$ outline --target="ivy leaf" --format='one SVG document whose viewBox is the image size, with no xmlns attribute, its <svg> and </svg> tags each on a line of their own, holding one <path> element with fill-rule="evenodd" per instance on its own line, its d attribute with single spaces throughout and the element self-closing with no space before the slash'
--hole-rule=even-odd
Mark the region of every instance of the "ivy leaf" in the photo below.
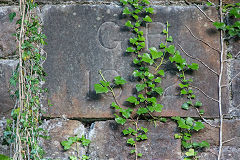
<svg viewBox="0 0 240 160">
<path fill-rule="evenodd" d="M 211 145 L 207 142 L 206 141 L 202 141 L 200 144 L 201 149 L 202 148 L 205 147 L 209 148 L 210 146 Z"/>
<path fill-rule="evenodd" d="M 167 121 L 167 119 L 165 118 L 160 118 L 160 120 L 159 118 L 160 122 L 166 123 Z"/>
<path fill-rule="evenodd" d="M 138 92 L 139 92 L 143 90 L 146 86 L 146 84 L 136 84 L 137 93 Z"/>
<path fill-rule="evenodd" d="M 173 55 L 174 55 L 175 51 L 175 47 L 172 45 L 171 45 L 167 48 L 165 48 L 165 51 Z"/>
<path fill-rule="evenodd" d="M 124 135 L 126 135 L 130 134 L 129 130 L 125 129 L 122 131 Z"/>
<path fill-rule="evenodd" d="M 176 139 L 181 139 L 183 137 L 181 135 L 177 134 L 175 134 L 174 137 Z"/>
<path fill-rule="evenodd" d="M 122 108 L 118 106 L 115 102 L 112 102 L 111 106 L 118 110 L 122 109 Z"/>
<path fill-rule="evenodd" d="M 141 130 L 145 132 L 143 133 L 147 133 L 148 131 L 148 129 L 143 127 L 141 127 Z"/>
<path fill-rule="evenodd" d="M 188 65 L 189 68 L 193 70 L 198 70 L 199 69 L 199 65 L 197 63 L 193 63 L 190 65 Z"/>
<path fill-rule="evenodd" d="M 137 155 L 138 157 L 142 157 L 142 153 L 138 153 Z"/>
<path fill-rule="evenodd" d="M 127 21 L 125 24 L 125 26 L 132 28 L 134 27 L 131 22 L 132 21 Z"/>
<path fill-rule="evenodd" d="M 141 1 L 147 5 L 149 5 L 151 3 L 147 0 L 143 0 Z"/>
<path fill-rule="evenodd" d="M 16 14 L 17 13 L 13 12 L 9 14 L 9 18 L 10 22 L 12 22 L 14 18 L 16 15 Z"/>
<path fill-rule="evenodd" d="M 190 156 L 188 157 L 193 156 L 195 155 L 194 149 L 189 149 L 188 152 L 184 153 L 187 155 L 185 156 Z"/>
<path fill-rule="evenodd" d="M 164 76 L 165 75 L 164 70 L 159 70 L 157 73 L 162 76 Z"/>
<path fill-rule="evenodd" d="M 147 8 L 144 10 L 148 13 L 153 14 L 154 13 L 154 9 L 150 7 L 148 8 Z"/>
<path fill-rule="evenodd" d="M 203 115 L 205 111 L 202 109 L 198 112 L 202 115 L 202 113 Z"/>
<path fill-rule="evenodd" d="M 163 43 L 160 44 L 160 49 L 166 48 L 166 45 Z"/>
<path fill-rule="evenodd" d="M 184 89 L 181 90 L 181 95 L 184 95 L 189 93 Z"/>
<path fill-rule="evenodd" d="M 226 27 L 225 23 L 221 22 L 214 22 L 213 24 L 217 29 L 226 30 L 225 27 L 226 29 Z"/>
<path fill-rule="evenodd" d="M 148 113 L 148 112 L 147 108 L 140 107 L 137 111 L 137 114 L 140 115 L 147 113 Z"/>
<path fill-rule="evenodd" d="M 187 117 L 186 120 L 186 124 L 190 126 L 192 126 L 194 121 L 194 119 L 190 117 Z"/>
<path fill-rule="evenodd" d="M 126 123 L 126 119 L 125 119 L 121 117 L 116 114 L 114 114 L 115 116 L 115 120 L 117 123 L 122 125 Z"/>
<path fill-rule="evenodd" d="M 166 39 L 168 42 L 172 42 L 173 40 L 172 36 L 170 36 Z"/>
<path fill-rule="evenodd" d="M 131 154 L 135 153 L 135 149 L 134 149 L 130 151 Z"/>
<path fill-rule="evenodd" d="M 159 77 L 158 77 L 154 80 L 156 83 L 160 83 L 161 82 L 161 78 Z"/>
<path fill-rule="evenodd" d="M 212 6 L 212 3 L 210 2 L 206 2 L 206 3 L 208 6 Z"/>
<path fill-rule="evenodd" d="M 160 95 L 164 94 L 163 93 L 163 88 L 159 87 L 154 87 L 156 88 L 151 89 L 156 92 Z"/>
<path fill-rule="evenodd" d="M 166 34 L 168 33 L 168 32 L 165 28 L 162 32 Z"/>
<path fill-rule="evenodd" d="M 181 108 L 186 110 L 190 109 L 189 108 L 188 102 L 187 104 L 186 102 L 182 104 Z"/>
<path fill-rule="evenodd" d="M 123 14 L 127 15 L 132 13 L 130 12 L 128 7 L 125 7 L 123 11 Z"/>
<path fill-rule="evenodd" d="M 97 94 L 100 93 L 107 93 L 109 91 L 107 87 L 105 87 L 100 84 L 96 84 L 95 83 L 94 88 Z"/>
<path fill-rule="evenodd" d="M 146 14 L 145 18 L 142 19 L 146 22 L 152 22 L 152 19 L 147 15 Z"/>
<path fill-rule="evenodd" d="M 69 150 L 71 148 L 72 142 L 73 141 L 62 141 L 61 144 L 64 148 L 64 150 Z"/>
<path fill-rule="evenodd" d="M 88 146 L 89 145 L 91 141 L 90 140 L 85 138 L 84 135 L 82 135 L 81 140 L 83 146 Z"/>
<path fill-rule="evenodd" d="M 116 86 L 117 85 L 121 85 L 126 83 L 126 80 L 120 76 L 118 76 L 114 78 Z"/>
<path fill-rule="evenodd" d="M 196 101 L 195 106 L 196 107 L 201 107 L 202 105 L 203 104 L 199 101 Z"/>
<path fill-rule="evenodd" d="M 161 57 L 163 54 L 163 52 L 158 52 L 156 48 L 154 47 L 152 47 L 148 50 L 150 50 L 150 54 L 152 55 L 152 59 L 156 59 Z"/>
<path fill-rule="evenodd" d="M 161 112 L 163 107 L 163 105 L 159 104 L 155 104 L 153 107 L 156 112 Z"/>
<path fill-rule="evenodd" d="M 193 128 L 194 130 L 198 131 L 204 128 L 205 127 L 202 122 L 196 122 Z"/>
<path fill-rule="evenodd" d="M 132 15 L 134 19 L 138 20 L 140 18 L 136 15 Z M 137 22 L 136 24 L 135 22 L 135 26 L 138 27 L 141 25 Z"/>
<path fill-rule="evenodd" d="M 137 101 L 137 98 L 133 96 L 129 96 L 131 97 L 128 97 L 126 101 L 131 102 L 129 103 L 134 103 L 135 105 L 139 104 L 139 101 Z"/>
<path fill-rule="evenodd" d="M 135 49 L 131 47 L 128 47 L 126 50 L 126 52 L 131 52 L 129 53 L 135 52 Z"/>
<path fill-rule="evenodd" d="M 133 110 L 129 108 L 127 109 L 122 110 L 122 113 L 121 111 L 123 118 L 124 116 L 127 120 L 129 118 Z"/>
<path fill-rule="evenodd" d="M 143 61 L 150 64 L 151 65 L 152 65 L 154 61 L 153 61 L 148 53 L 143 53 L 142 57 L 142 61 Z"/>
<path fill-rule="evenodd" d="M 127 0 L 120 0 L 120 2 L 124 5 L 126 5 L 128 3 Z"/>
<path fill-rule="evenodd" d="M 128 144 L 133 145 L 136 143 L 133 138 L 129 138 L 127 141 Z"/>
</svg>

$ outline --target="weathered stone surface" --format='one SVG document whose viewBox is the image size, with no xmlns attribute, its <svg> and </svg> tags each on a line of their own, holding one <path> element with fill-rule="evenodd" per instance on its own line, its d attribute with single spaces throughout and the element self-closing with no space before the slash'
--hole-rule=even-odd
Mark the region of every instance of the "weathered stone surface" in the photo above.
<svg viewBox="0 0 240 160">
<path fill-rule="evenodd" d="M 45 158 L 68 160 L 68 156 L 76 155 L 76 151 L 72 149 L 65 151 L 64 150 L 60 143 L 62 142 L 60 141 L 66 140 L 70 137 L 72 137 L 78 135 L 78 137 L 80 137 L 85 134 L 85 130 L 84 126 L 81 122 L 72 120 L 52 119 L 54 120 L 49 120 L 44 122 L 43 127 L 45 129 L 49 132 L 50 140 L 42 140 L 41 144 L 43 148 L 46 153 Z M 79 155 L 84 155 L 86 151 L 80 144 L 78 147 L 78 151 Z M 76 148 L 76 145 L 73 145 L 73 148 Z"/>
<path fill-rule="evenodd" d="M 123 136 L 121 131 L 124 129 L 123 126 L 117 124 L 113 121 L 107 121 L 103 122 L 95 122 L 92 131 L 91 129 L 89 135 L 91 142 L 89 149 L 89 155 L 93 160 L 104 159 L 125 160 L 134 158 L 133 155 L 130 155 L 129 152 L 134 147 L 127 146 L 126 142 L 128 137 Z M 181 160 L 181 144 L 180 140 L 174 139 L 174 135 L 176 132 L 176 124 L 173 122 L 161 123 L 157 123 L 157 126 L 155 128 L 153 123 L 145 122 L 140 120 L 139 126 L 147 127 L 149 129 L 148 136 L 148 140 L 145 141 L 138 144 L 138 151 L 143 154 L 143 159 L 162 159 L 160 160 L 168 159 Z M 128 128 L 130 125 L 133 129 L 135 127 L 129 123 L 124 126 Z"/>
<path fill-rule="evenodd" d="M 240 159 L 240 153 L 239 155 L 240 149 L 239 147 L 225 146 L 222 148 L 222 155 L 221 160 L 236 160 Z M 199 157 L 199 160 L 215 160 L 217 159 L 218 151 L 218 147 L 214 146 L 212 147 L 209 148 L 211 149 L 207 149 L 206 152 L 201 153 Z"/>
<path fill-rule="evenodd" d="M 5 129 L 6 125 L 6 121 L 5 117 L 0 117 L 0 154 L 7 155 L 9 156 L 10 152 L 10 150 L 8 146 L 7 145 L 3 145 L 3 133 Z"/>
<path fill-rule="evenodd" d="M 5 57 L 13 55 L 16 49 L 16 45 L 15 38 L 12 34 L 16 32 L 16 16 L 12 23 L 9 19 L 9 14 L 12 12 L 16 12 L 17 14 L 18 10 L 17 7 L 12 7 L 6 6 L 8 7 L 0 7 L 0 58 L 3 57 Z"/>
<path fill-rule="evenodd" d="M 0 60 L 0 113 L 3 114 L 7 112 L 12 109 L 14 105 L 14 101 L 10 98 L 9 85 L 9 81 L 12 74 L 18 62 L 14 60 Z"/>
<path fill-rule="evenodd" d="M 240 147 L 240 120 L 224 120 L 223 123 L 223 142 L 227 141 L 225 142 L 227 143 L 223 143 L 224 146 L 231 146 Z M 208 125 L 208 124 L 204 124 L 206 128 L 198 132 L 193 135 L 193 140 L 197 141 L 198 142 L 205 140 L 210 143 L 210 146 L 215 146 L 219 145 L 219 128 L 215 128 Z M 215 124 L 216 126 L 219 124 L 213 121 L 210 121 L 210 123 Z"/>
<path fill-rule="evenodd" d="M 240 117 L 240 60 L 234 60 L 232 64 L 232 69 L 231 67 L 232 73 L 231 79 L 233 79 L 231 87 L 232 87 L 232 103 L 233 107 L 231 108 L 230 109 L 230 114 L 236 116 Z"/>
<path fill-rule="evenodd" d="M 124 53 L 127 46 L 128 38 L 132 36 L 124 26 L 126 18 L 121 15 L 122 7 L 111 5 L 100 5 L 92 6 L 74 5 L 50 6 L 43 7 L 44 31 L 48 38 L 47 40 L 48 44 L 45 48 L 48 54 L 48 58 L 44 66 L 48 74 L 47 82 L 47 86 L 50 90 L 50 99 L 54 106 L 49 108 L 47 116 L 55 117 L 64 114 L 68 117 L 91 118 L 108 118 L 113 117 L 112 112 L 114 111 L 109 108 L 113 100 L 109 95 L 96 95 L 93 86 L 101 80 L 98 70 L 102 70 L 104 76 L 111 82 L 114 76 L 120 75 L 131 82 L 121 88 L 116 89 L 117 99 L 123 104 L 127 97 L 137 92 L 133 89 L 136 82 L 131 75 L 134 68 L 131 61 L 131 55 Z M 185 25 L 189 27 L 195 35 L 209 43 L 215 48 L 219 48 L 219 35 L 217 31 L 201 12 L 195 7 L 191 6 L 187 7 L 179 6 L 166 7 L 154 6 L 157 13 L 152 16 L 153 23 L 146 25 L 145 36 L 147 40 L 147 48 L 153 46 L 158 47 L 160 40 L 165 39 L 161 33 L 167 20 L 171 24 L 170 33 L 174 38 L 176 46 L 179 44 L 191 55 L 200 59 L 217 72 L 219 72 L 219 68 L 218 53 L 194 38 L 185 27 Z M 166 77 L 162 85 L 166 88 L 170 86 L 166 91 L 165 96 L 161 99 L 164 106 L 163 116 L 173 116 L 177 115 L 184 116 L 197 116 L 196 110 L 184 111 L 180 107 L 186 99 L 179 96 L 178 79 L 175 75 L 176 69 L 167 63 L 164 67 L 167 73 Z M 218 81 L 217 76 L 200 63 L 200 69 L 192 74 L 194 82 L 194 86 L 198 87 L 210 96 L 216 99 L 218 98 Z M 218 107 L 217 102 L 209 100 L 200 91 L 196 90 L 197 99 L 203 102 L 207 117 L 218 117 Z M 217 11 L 212 8 L 205 8 L 204 11 L 211 17 L 217 19 Z M 225 114 L 228 103 L 228 99 L 223 99 L 223 110 Z M 197 62 L 188 58 L 182 53 L 188 62 Z"/>
</svg>

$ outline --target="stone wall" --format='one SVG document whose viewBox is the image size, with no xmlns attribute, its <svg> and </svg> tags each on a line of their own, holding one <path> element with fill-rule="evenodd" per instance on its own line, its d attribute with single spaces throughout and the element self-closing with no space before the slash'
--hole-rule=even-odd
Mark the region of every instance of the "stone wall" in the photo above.
<svg viewBox="0 0 240 160">
<path fill-rule="evenodd" d="M 48 75 L 45 86 L 50 90 L 48 97 L 54 106 L 47 108 L 44 101 L 45 118 L 43 127 L 48 131 L 52 139 L 43 141 L 41 143 L 46 152 L 46 158 L 65 159 L 74 152 L 74 150 L 64 151 L 60 142 L 74 135 L 84 135 L 92 141 L 88 148 L 79 148 L 80 155 L 89 155 L 91 159 L 104 160 L 118 160 L 132 159 L 128 152 L 129 148 L 126 144 L 126 138 L 121 133 L 123 126 L 115 124 L 113 114 L 114 110 L 109 107 L 113 100 L 110 95 L 96 95 L 92 86 L 102 78 L 97 73 L 100 69 L 109 81 L 118 74 L 131 82 L 126 85 L 115 90 L 117 98 L 123 105 L 126 98 L 134 93 L 133 89 L 136 83 L 131 74 L 134 68 L 131 64 L 132 56 L 124 54 L 128 44 L 128 39 L 133 35 L 123 26 L 127 19 L 121 14 L 122 8 L 118 1 L 110 0 L 38 0 L 40 7 L 38 13 L 42 20 L 44 27 L 43 31 L 47 37 L 47 44 L 44 49 L 48 54 L 44 67 Z M 147 42 L 146 49 L 153 46 L 157 47 L 164 37 L 161 33 L 167 20 L 171 24 L 170 33 L 173 37 L 175 46 L 179 44 L 192 56 L 202 60 L 202 61 L 219 73 L 219 53 L 213 50 L 193 37 L 185 26 L 190 28 L 194 35 L 205 41 L 215 48 L 219 49 L 219 34 L 215 28 L 194 4 L 201 4 L 202 0 L 156 0 L 151 2 L 156 14 L 152 16 L 153 22 L 146 25 L 144 31 Z M 163 88 L 170 86 L 160 101 L 165 106 L 161 115 L 167 118 L 167 123 L 157 122 L 155 127 L 153 123 L 141 120 L 140 125 L 149 127 L 149 139 L 139 145 L 139 150 L 146 156 L 142 159 L 176 160 L 182 159 L 181 144 L 180 139 L 174 139 L 174 134 L 178 131 L 177 126 L 169 117 L 174 116 L 189 116 L 199 118 L 196 110 L 185 111 L 180 108 L 184 100 L 178 93 L 178 80 L 173 69 L 166 65 L 164 69 L 167 71 L 164 79 Z M 15 22 L 9 22 L 8 14 L 13 11 L 18 12 L 17 2 L 13 0 L 0 0 L 0 131 L 1 137 L 7 120 L 14 105 L 14 101 L 10 99 L 9 79 L 17 63 L 15 52 L 16 44 L 12 35 L 15 30 Z M 240 158 L 240 75 L 232 81 L 230 87 L 224 88 L 223 95 L 223 110 L 224 114 L 223 133 L 223 141 L 227 141 L 223 145 L 223 160 L 236 160 Z M 214 99 L 218 99 L 217 76 L 213 73 L 200 62 L 200 69 L 193 74 L 194 86 L 199 88 Z M 205 124 L 206 128 L 198 133 L 193 134 L 196 141 L 207 140 L 211 146 L 200 154 L 200 160 L 215 160 L 218 152 L 218 129 Z M 227 83 L 240 72 L 239 40 L 235 39 L 230 42 L 228 49 L 233 55 L 238 55 L 235 59 L 225 66 L 224 77 L 223 81 Z M 199 100 L 203 102 L 203 107 L 206 113 L 204 117 L 212 124 L 218 124 L 218 104 L 205 96 L 200 90 L 194 89 Z M 205 13 L 214 20 L 219 20 L 218 11 L 212 7 L 201 6 Z M 9 147 L 0 144 L 0 154 L 9 154 Z M 190 58 L 183 54 L 188 62 L 198 62 Z M 124 125 L 131 126 L 131 122 Z M 232 3 L 240 0 L 231 0 Z M 225 0 L 225 3 L 231 1 Z"/>
</svg>

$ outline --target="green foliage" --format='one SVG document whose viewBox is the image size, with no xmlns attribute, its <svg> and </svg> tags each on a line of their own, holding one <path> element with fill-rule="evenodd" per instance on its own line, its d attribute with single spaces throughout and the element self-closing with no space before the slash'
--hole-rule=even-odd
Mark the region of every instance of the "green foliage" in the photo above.
<svg viewBox="0 0 240 160">
<path fill-rule="evenodd" d="M 12 22 L 14 18 L 16 15 L 16 14 L 17 13 L 13 12 L 9 14 L 9 18 L 10 22 Z"/>
<path fill-rule="evenodd" d="M 68 150 L 71 149 L 73 144 L 79 142 L 81 143 L 83 147 L 87 147 L 90 143 L 91 142 L 88 138 L 87 140 L 83 134 L 81 138 L 77 137 L 79 136 L 69 137 L 68 140 L 62 141 L 61 140 L 61 144 L 64 148 L 64 150 Z M 77 160 L 81 158 L 77 155 L 79 154 L 76 155 L 78 156 L 71 155 L 73 156 L 69 156 L 69 159 L 72 160 Z M 88 160 L 89 158 L 88 156 L 84 155 L 81 157 L 82 160 Z"/>
<path fill-rule="evenodd" d="M 7 156 L 0 154 L 0 159 L 3 160 L 10 160 L 12 159 Z"/>
<path fill-rule="evenodd" d="M 41 110 L 41 106 L 40 102 L 42 97 L 42 93 L 46 92 L 46 89 L 42 88 L 42 84 L 44 83 L 46 74 L 42 66 L 43 63 L 46 59 L 45 55 L 41 53 L 42 49 L 39 47 L 48 44 L 45 42 L 46 36 L 41 33 L 42 28 L 41 23 L 39 18 L 33 10 L 37 9 L 37 4 L 32 1 L 25 1 L 20 4 L 22 6 L 19 8 L 26 8 L 24 11 L 20 9 L 19 15 L 20 15 L 20 19 L 18 19 L 16 23 L 19 27 L 18 26 L 14 35 L 19 43 L 17 47 L 22 50 L 18 52 L 19 62 L 10 80 L 11 88 L 13 95 L 11 96 L 17 100 L 16 107 L 12 110 L 11 115 L 11 119 L 7 120 L 8 124 L 4 132 L 4 144 L 12 145 L 17 150 L 13 150 L 16 159 L 21 159 L 18 157 L 29 157 L 36 160 L 42 159 L 44 152 L 39 143 L 39 138 L 48 138 L 47 133 L 44 129 L 39 127 L 42 123 L 41 116 L 43 112 Z M 12 23 L 16 15 L 15 12 L 9 14 L 9 19 Z"/>
<path fill-rule="evenodd" d="M 230 39 L 236 37 L 240 37 L 240 20 L 239 22 L 240 14 L 240 3 L 236 3 L 234 4 L 226 4 L 223 8 L 222 10 L 225 15 L 233 19 L 233 23 L 231 24 L 229 24 L 225 22 L 217 22 L 217 21 L 212 24 L 217 28 L 217 29 L 222 30 L 226 33 L 225 36 L 226 36 L 225 39 Z"/>
</svg>

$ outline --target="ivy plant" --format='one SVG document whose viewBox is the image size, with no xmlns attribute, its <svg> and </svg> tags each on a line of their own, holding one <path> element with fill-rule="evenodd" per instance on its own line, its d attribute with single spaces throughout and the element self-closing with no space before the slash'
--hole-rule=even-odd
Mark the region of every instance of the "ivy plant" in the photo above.
<svg viewBox="0 0 240 160">
<path fill-rule="evenodd" d="M 61 141 L 61 145 L 62 145 L 65 151 L 66 151 L 72 148 L 73 149 L 75 149 L 71 146 L 75 143 L 76 143 L 78 149 L 78 143 L 76 142 L 80 142 L 81 143 L 83 147 L 87 147 L 90 143 L 91 142 L 88 138 L 87 140 L 83 134 L 81 138 L 77 137 L 79 136 L 69 137 L 68 140 Z M 84 155 L 81 157 L 79 156 L 77 148 L 75 151 L 77 152 L 77 156 L 74 155 L 70 156 L 69 157 L 70 160 L 87 160 L 90 158 L 86 155 Z"/>
</svg>

